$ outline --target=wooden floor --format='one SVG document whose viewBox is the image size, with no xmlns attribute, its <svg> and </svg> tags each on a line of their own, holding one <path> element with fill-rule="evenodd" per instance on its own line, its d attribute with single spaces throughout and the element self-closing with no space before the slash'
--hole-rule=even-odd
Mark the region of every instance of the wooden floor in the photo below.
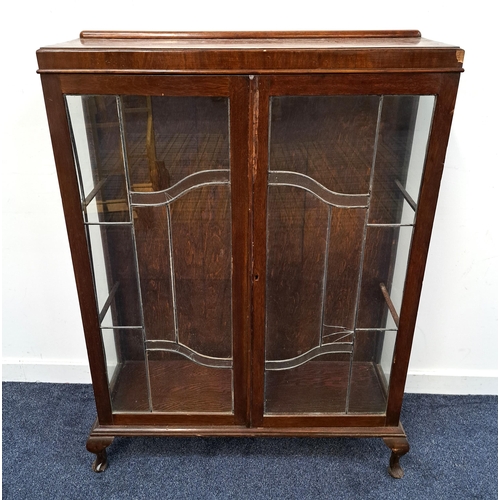
<svg viewBox="0 0 500 500">
<path fill-rule="evenodd" d="M 149 360 L 152 412 L 178 413 L 232 413 L 232 369 L 217 369 L 201 366 L 188 360 Z M 279 371 L 267 371 L 266 376 L 266 393 L 265 410 L 266 414 L 290 414 L 345 413 L 348 388 L 349 361 L 318 361 L 314 360 L 294 369 Z M 386 408 L 386 393 L 383 382 L 376 365 L 368 362 L 355 362 L 353 366 L 348 413 L 384 413 Z M 143 362 L 127 362 L 122 365 L 115 381 L 112 393 L 112 404 L 114 412 L 149 412 L 146 372 Z"/>
</svg>

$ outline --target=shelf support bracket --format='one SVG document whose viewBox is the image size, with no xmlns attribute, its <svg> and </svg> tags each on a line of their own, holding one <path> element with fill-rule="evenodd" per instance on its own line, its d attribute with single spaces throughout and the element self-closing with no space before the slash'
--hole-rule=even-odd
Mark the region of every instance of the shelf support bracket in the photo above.
<svg viewBox="0 0 500 500">
<path fill-rule="evenodd" d="M 384 283 L 380 283 L 380 288 L 384 298 L 387 304 L 392 317 L 397 327 L 399 327 L 399 317 L 392 301 L 386 287 Z"/>
</svg>

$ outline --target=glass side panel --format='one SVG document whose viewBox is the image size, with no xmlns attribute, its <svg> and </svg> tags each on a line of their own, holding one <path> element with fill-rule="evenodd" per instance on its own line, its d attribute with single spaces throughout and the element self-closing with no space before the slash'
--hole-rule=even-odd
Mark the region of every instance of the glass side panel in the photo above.
<svg viewBox="0 0 500 500">
<path fill-rule="evenodd" d="M 413 224 L 427 148 L 427 142 L 430 130 L 434 105 L 435 96 L 384 96 L 381 114 L 379 133 L 370 207 L 370 223 L 397 224 Z"/>
<path fill-rule="evenodd" d="M 415 202 L 418 202 L 422 177 L 427 151 L 428 141 L 434 113 L 435 103 L 435 96 L 419 96 L 413 130 L 413 139 L 411 145 L 411 151 L 408 170 L 404 184 L 405 189 Z"/>
<path fill-rule="evenodd" d="M 434 96 L 290 96 L 270 99 L 270 114 L 267 219 L 266 319 L 265 346 L 265 414 L 329 413 L 384 413 L 410 246 L 434 102 Z"/>
<path fill-rule="evenodd" d="M 384 413 L 386 409 L 389 381 L 396 336 L 396 330 L 357 330 L 356 335 L 355 348 L 351 365 L 350 386 L 347 409 L 347 413 Z M 366 355 L 369 350 L 370 354 Z"/>
<path fill-rule="evenodd" d="M 102 321 L 108 309 L 112 308 L 113 318 L 113 326 L 142 326 L 141 306 L 135 263 L 135 250 L 131 225 L 87 225 L 89 247 L 90 247 L 99 312 Z"/>
<path fill-rule="evenodd" d="M 86 226 L 113 409 L 117 412 L 158 411 L 162 412 L 233 413 L 232 320 L 232 262 L 229 130 L 229 99 L 216 97 L 76 96 L 67 96 L 66 100 L 74 147 L 75 162 L 80 183 L 83 219 Z"/>
<path fill-rule="evenodd" d="M 112 408 L 114 412 L 147 412 L 150 408 L 148 397 L 148 374 L 146 369 L 142 329 L 134 329 L 116 328 L 114 329 L 102 329 L 102 334 L 105 353 Z"/>
<path fill-rule="evenodd" d="M 358 315 L 356 324 L 357 328 L 385 328 L 387 316 L 387 302 L 382 291 L 381 285 L 385 287 L 398 314 L 399 313 L 406 274 L 406 269 L 413 230 L 412 226 L 392 227 L 375 226 L 377 227 L 368 227 L 366 233 L 364 259 L 361 280 Z"/>
<path fill-rule="evenodd" d="M 88 222 L 121 222 L 130 220 L 126 183 L 120 134 L 120 127 L 116 96 L 66 96 L 68 113 L 73 139 L 75 158 L 79 168 L 80 188 L 85 218 Z"/>
</svg>

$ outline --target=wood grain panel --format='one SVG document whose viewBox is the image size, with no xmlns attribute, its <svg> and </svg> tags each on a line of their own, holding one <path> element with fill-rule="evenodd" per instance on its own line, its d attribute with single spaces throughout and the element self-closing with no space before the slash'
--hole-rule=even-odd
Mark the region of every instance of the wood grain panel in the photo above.
<svg viewBox="0 0 500 500">
<path fill-rule="evenodd" d="M 351 331 L 354 327 L 358 283 L 361 261 L 361 251 L 366 209 L 342 209 L 332 208 L 328 262 L 324 312 L 324 325 L 343 327 Z M 341 329 L 337 328 L 325 328 L 323 334 L 325 343 L 336 337 L 327 335 Z M 352 336 L 348 336 L 343 341 L 352 341 Z"/>
<path fill-rule="evenodd" d="M 146 336 L 147 340 L 175 340 L 175 333 L 170 258 L 170 247 L 167 215 L 165 206 L 158 207 L 134 207 L 135 232 L 143 311 Z"/>
<path fill-rule="evenodd" d="M 172 233 L 176 296 L 179 330 L 179 340 L 184 344 L 202 354 L 217 357 L 232 357 L 231 284 L 231 221 L 230 194 L 228 186 L 205 186 L 189 193 L 172 203 Z"/>
<path fill-rule="evenodd" d="M 275 360 L 292 358 L 318 345 L 320 341 L 322 314 L 323 282 L 327 229 L 328 225 L 328 208 L 311 194 L 299 188 L 284 186 L 270 186 L 268 197 L 267 239 L 266 342 L 266 360 Z"/>
<path fill-rule="evenodd" d="M 153 411 L 193 413 L 230 413 L 233 409 L 232 386 L 232 369 L 210 368 L 198 365 L 188 360 L 183 359 L 178 355 L 170 353 L 150 353 L 149 358 L 150 376 L 153 407 Z"/>
<path fill-rule="evenodd" d="M 271 101 L 270 160 L 269 169 L 297 172 L 309 176 L 331 191 L 346 194 L 366 194 L 369 190 L 370 171 L 372 163 L 375 132 L 377 122 L 378 96 L 295 96 L 293 97 L 274 97 Z"/>
<path fill-rule="evenodd" d="M 153 411 L 191 413 L 206 413 L 219 412 L 230 413 L 232 409 L 232 374 L 230 369 L 218 369 L 203 367 L 183 358 L 178 354 L 154 352 L 149 354 L 149 373 L 152 395 Z M 113 411 L 130 412 L 149 412 L 147 394 L 145 390 L 146 373 L 144 363 L 129 361 L 122 365 L 113 394 Z"/>
<path fill-rule="evenodd" d="M 184 76 L 175 75 L 165 76 L 152 75 L 146 76 L 140 74 L 134 75 L 124 75 L 86 74 L 84 79 L 81 75 L 68 74 L 60 76 L 62 92 L 66 94 L 100 94 L 123 95 L 176 96 L 228 96 L 230 77 Z"/>
</svg>

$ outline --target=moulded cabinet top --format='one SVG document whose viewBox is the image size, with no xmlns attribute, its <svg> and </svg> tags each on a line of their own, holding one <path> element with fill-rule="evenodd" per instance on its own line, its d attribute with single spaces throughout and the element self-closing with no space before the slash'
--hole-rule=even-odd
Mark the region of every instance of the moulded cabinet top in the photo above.
<svg viewBox="0 0 500 500">
<path fill-rule="evenodd" d="M 167 74 L 178 73 L 230 74 L 235 73 L 303 73 L 307 72 L 326 73 L 359 72 L 420 72 L 424 71 L 439 72 L 461 71 L 464 51 L 458 47 L 422 38 L 419 31 L 347 31 L 285 32 L 111 32 L 85 31 L 75 40 L 42 48 L 37 52 L 40 73 L 94 72 L 119 74 L 142 73 Z"/>
</svg>

